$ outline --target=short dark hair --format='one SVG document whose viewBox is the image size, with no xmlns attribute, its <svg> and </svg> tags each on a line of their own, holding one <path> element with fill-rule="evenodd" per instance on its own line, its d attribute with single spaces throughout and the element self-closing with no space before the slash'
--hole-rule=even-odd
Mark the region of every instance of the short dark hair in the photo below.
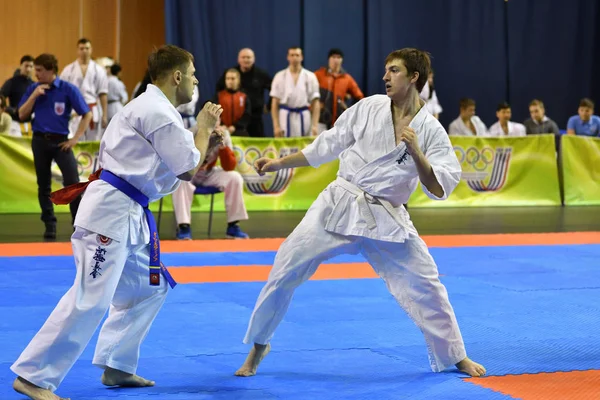
<svg viewBox="0 0 600 400">
<path fill-rule="evenodd" d="M 120 71 L 121 73 L 122 68 L 121 67 L 118 63 L 114 63 L 111 67 L 110 65 L 110 70 L 112 75 L 117 75 Z"/>
<path fill-rule="evenodd" d="M 476 106 L 476 104 L 474 100 L 469 98 L 461 98 L 459 101 L 459 105 L 460 109 L 465 109 L 471 106 Z"/>
<path fill-rule="evenodd" d="M 506 102 L 501 102 L 503 103 L 499 103 L 497 107 L 496 112 L 506 109 L 510 109 L 512 107 Z"/>
<path fill-rule="evenodd" d="M 21 58 L 20 63 L 21 64 L 25 62 L 33 62 L 34 60 L 34 58 L 30 55 L 25 55 Z"/>
<path fill-rule="evenodd" d="M 595 105 L 593 101 L 591 99 L 587 98 L 583 98 L 580 102 L 579 107 L 584 107 L 593 109 Z"/>
<path fill-rule="evenodd" d="M 337 48 L 333 48 L 329 50 L 328 54 L 328 58 L 329 58 L 334 55 L 337 55 L 343 58 L 344 56 L 343 52 L 341 49 Z"/>
<path fill-rule="evenodd" d="M 420 93 L 427 81 L 431 66 L 430 53 L 414 48 L 404 48 L 402 49 L 393 51 L 386 57 L 385 62 L 386 65 L 391 62 L 399 59 L 403 61 L 409 75 L 411 75 L 415 72 L 419 72 L 419 76 L 416 83 L 416 90 Z"/>
<path fill-rule="evenodd" d="M 303 55 L 303 49 L 299 46 L 292 46 L 288 48 L 288 54 L 290 50 L 294 50 L 298 49 Z"/>
<path fill-rule="evenodd" d="M 81 44 L 87 44 L 87 43 L 91 44 L 91 41 L 89 39 L 85 38 L 80 38 L 77 43 L 77 47 L 78 46 Z"/>
<path fill-rule="evenodd" d="M 541 100 L 535 99 L 531 101 L 529 105 L 530 107 L 533 106 L 538 106 L 543 109 L 545 108 L 544 105 L 544 104 Z"/>
<path fill-rule="evenodd" d="M 58 73 L 58 62 L 56 58 L 53 54 L 44 53 L 36 57 L 34 61 L 34 65 L 41 66 L 45 69 L 48 70 L 52 70 L 55 72 L 53 73 Z"/>
<path fill-rule="evenodd" d="M 179 47 L 172 45 L 164 45 L 154 49 L 148 58 L 148 68 L 151 80 L 154 82 L 162 78 L 176 69 L 180 69 L 186 73 L 190 62 L 194 63 L 194 58 L 191 53 Z"/>
</svg>

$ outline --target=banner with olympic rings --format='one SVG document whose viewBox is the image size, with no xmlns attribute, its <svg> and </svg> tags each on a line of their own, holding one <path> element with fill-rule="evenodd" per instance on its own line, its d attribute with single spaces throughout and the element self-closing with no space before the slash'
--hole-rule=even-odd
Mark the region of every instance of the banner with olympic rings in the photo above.
<svg viewBox="0 0 600 400">
<path fill-rule="evenodd" d="M 456 207 L 479 206 L 483 207 L 508 206 L 548 206 L 561 204 L 554 135 L 532 135 L 525 137 L 473 137 L 451 136 L 451 141 L 462 168 L 461 182 L 446 201 L 435 201 L 428 198 L 419 187 L 409 200 L 409 207 Z"/>
<path fill-rule="evenodd" d="M 259 176 L 255 171 L 253 166 L 255 159 L 265 156 L 278 158 L 299 151 L 315 139 L 311 138 L 262 139 L 234 137 L 232 139 L 237 162 L 236 170 L 241 174 L 244 180 L 244 200 L 248 211 L 297 210 L 307 210 L 318 195 L 336 176 L 338 161 L 331 162 L 317 169 L 311 168 L 289 169 Z M 0 213 L 39 213 L 36 178 L 31 147 L 31 138 L 15 137 L 0 134 Z M 79 168 L 80 181 L 86 181 L 91 173 L 98 169 L 98 158 L 99 142 L 83 142 L 77 144 L 73 149 Z M 194 196 L 192 212 L 204 212 L 210 209 L 209 197 L 203 196 Z M 62 188 L 62 177 L 57 165 L 52 165 L 52 191 Z M 223 194 L 216 194 L 214 205 L 214 211 L 224 211 L 224 203 Z M 162 210 L 172 211 L 172 196 L 165 196 Z M 68 206 L 55 206 L 55 212 L 69 212 Z M 158 202 L 153 202 L 150 207 L 154 211 L 158 211 Z"/>
<path fill-rule="evenodd" d="M 558 172 L 553 135 L 533 135 L 520 138 L 450 137 L 463 170 L 461 182 L 446 201 L 434 201 L 427 198 L 419 187 L 409 201 L 409 207 L 524 206 L 561 205 Z M 335 178 L 339 163 L 335 161 L 315 169 L 308 167 L 269 173 L 260 178 L 253 169 L 253 162 L 261 156 L 278 157 L 299 151 L 312 142 L 313 138 L 264 139 L 232 137 L 237 162 L 237 170 L 244 178 L 244 199 L 248 211 L 295 210 L 307 210 L 318 195 Z M 18 138 L 0 135 L 0 213 L 39 213 L 36 179 L 31 148 L 31 138 Z M 564 143 L 563 150 L 566 204 L 600 204 L 598 168 L 600 152 L 600 139 L 563 136 Z M 98 142 L 78 143 L 74 149 L 79 168 L 80 180 L 85 181 L 98 166 Z M 211 204 L 207 196 L 195 196 L 191 211 L 198 212 L 208 211 Z M 58 166 L 52 165 L 53 191 L 62 187 L 62 179 Z M 217 194 L 214 205 L 215 211 L 224 211 L 223 194 Z M 172 211 L 171 195 L 164 198 L 163 210 Z M 68 212 L 68 206 L 56 206 L 56 212 Z M 158 201 L 150 205 L 153 211 L 158 210 Z"/>
<path fill-rule="evenodd" d="M 564 201 L 565 205 L 600 205 L 600 138 L 594 137 L 567 135 L 562 135 L 561 140 L 562 170 L 563 175 L 564 197 Z"/>
</svg>

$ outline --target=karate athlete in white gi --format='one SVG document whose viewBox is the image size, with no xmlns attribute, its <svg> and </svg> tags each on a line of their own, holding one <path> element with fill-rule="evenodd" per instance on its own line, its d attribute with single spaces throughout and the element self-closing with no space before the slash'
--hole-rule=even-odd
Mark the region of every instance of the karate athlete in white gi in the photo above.
<svg viewBox="0 0 600 400">
<path fill-rule="evenodd" d="M 18 376 L 13 385 L 15 390 L 35 400 L 59 400 L 54 392 L 83 351 L 108 310 L 108 316 L 101 329 L 92 363 L 104 370 L 101 381 L 106 386 L 151 386 L 155 383 L 136 375 L 141 345 L 166 298 L 168 287 L 175 284 L 167 269 L 160 263 L 160 246 L 152 213 L 147 209 L 148 203 L 173 192 L 179 185 L 180 179 L 190 180 L 202 163 L 206 153 L 213 146 L 220 146 L 219 134 L 211 135 L 222 111 L 220 106 L 208 102 L 198 116 L 196 134 L 186 130 L 175 107 L 191 100 L 194 87 L 198 82 L 194 75 L 193 56 L 185 50 L 172 46 L 162 46 L 150 55 L 148 62 L 154 84 L 149 84 L 146 92 L 131 102 L 112 120 L 100 144 L 100 163 L 102 170 L 80 187 L 71 186 L 55 193 L 64 201 L 86 188 L 75 222 L 76 229 L 71 239 L 76 266 L 76 277 L 73 285 L 60 301 L 46 322 L 11 368 Z"/>
<path fill-rule="evenodd" d="M 66 66 L 60 75 L 60 79 L 67 81 L 78 87 L 86 102 L 92 112 L 92 120 L 81 141 L 100 141 L 103 130 L 108 125 L 108 113 L 107 115 L 108 101 L 107 97 L 108 91 L 108 81 L 105 68 L 91 59 L 92 51 L 91 41 L 85 38 L 78 40 L 78 59 L 72 63 Z M 73 135 L 77 130 L 81 117 L 73 115 L 68 128 Z"/>
<path fill-rule="evenodd" d="M 320 134 L 313 143 L 298 153 L 279 159 L 261 158 L 254 163 L 259 174 L 303 166 L 316 167 L 339 157 L 340 165 L 337 178 L 318 197 L 300 223 L 280 247 L 267 282 L 257 300 L 244 341 L 254 345 L 242 367 L 235 374 L 239 376 L 253 376 L 260 362 L 270 350 L 269 342 L 288 308 L 295 289 L 313 275 L 321 263 L 337 255 L 362 253 L 386 284 L 388 289 L 424 334 L 432 370 L 436 373 L 454 365 L 472 377 L 486 373 L 484 367 L 468 359 L 461 334 L 445 288 L 439 280 L 436 265 L 402 205 L 406 203 L 420 180 L 424 191 L 431 199 L 445 200 L 460 181 L 461 168 L 444 128 L 427 110 L 418 94 L 425 83 L 430 64 L 428 54 L 416 49 L 402 49 L 391 53 L 386 59 L 384 80 L 387 95 L 376 95 L 363 99 L 343 113 L 331 129 Z"/>
<path fill-rule="evenodd" d="M 474 100 L 467 98 L 462 98 L 459 102 L 459 108 L 460 112 L 459 117 L 449 124 L 448 134 L 452 136 L 487 136 L 487 127 L 475 113 L 476 109 L 476 104 Z"/>
<path fill-rule="evenodd" d="M 318 81 L 314 73 L 303 68 L 302 63 L 303 57 L 301 48 L 294 47 L 288 49 L 288 57 L 289 67 L 279 72 L 274 76 L 271 86 L 270 96 L 272 97 L 271 113 L 275 137 L 291 137 L 314 136 L 318 135 L 318 123 L 320 112 L 320 91 Z"/>
</svg>

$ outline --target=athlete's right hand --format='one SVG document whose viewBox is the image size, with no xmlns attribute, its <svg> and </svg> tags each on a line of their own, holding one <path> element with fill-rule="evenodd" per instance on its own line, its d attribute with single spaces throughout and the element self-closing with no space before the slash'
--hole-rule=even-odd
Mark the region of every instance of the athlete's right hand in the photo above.
<svg viewBox="0 0 600 400">
<path fill-rule="evenodd" d="M 282 168 L 279 161 L 280 160 L 263 157 L 255 161 L 254 166 L 258 174 L 261 176 L 268 172 L 274 172 L 279 170 Z"/>
<path fill-rule="evenodd" d="M 200 112 L 197 117 L 197 123 L 202 127 L 209 130 L 211 132 L 215 130 L 221 114 L 223 111 L 221 105 L 212 103 L 208 101 Z"/>
</svg>

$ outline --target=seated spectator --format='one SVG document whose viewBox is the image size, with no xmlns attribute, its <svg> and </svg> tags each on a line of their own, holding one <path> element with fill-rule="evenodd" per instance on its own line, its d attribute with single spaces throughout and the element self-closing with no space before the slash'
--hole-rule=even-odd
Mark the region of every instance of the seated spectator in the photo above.
<svg viewBox="0 0 600 400">
<path fill-rule="evenodd" d="M 475 113 L 476 111 L 476 104 L 474 100 L 469 98 L 462 98 L 459 103 L 459 117 L 452 122 L 449 126 L 449 130 L 448 131 L 449 135 L 462 136 L 485 136 L 487 132 L 487 127 Z"/>
<path fill-rule="evenodd" d="M 0 134 L 9 134 L 11 126 L 12 120 L 11 115 L 6 112 L 7 106 L 7 101 L 5 96 L 0 95 Z"/>
<path fill-rule="evenodd" d="M 225 78 L 225 89 L 218 92 L 214 101 L 222 106 L 223 110 L 221 117 L 221 124 L 226 127 L 230 134 L 236 136 L 248 136 L 248 126 L 251 120 L 251 108 L 249 99 L 245 92 L 240 90 L 241 80 L 240 72 L 236 68 L 232 68 L 226 71 Z"/>
<path fill-rule="evenodd" d="M 524 121 L 527 135 L 536 134 L 553 133 L 556 135 L 560 135 L 560 131 L 556 123 L 545 115 L 545 108 L 542 101 L 535 99 L 530 103 L 529 108 L 531 118 Z"/>
<path fill-rule="evenodd" d="M 242 220 L 248 219 L 243 197 L 243 188 L 244 182 L 242 176 L 234 169 L 236 165 L 236 159 L 228 130 L 222 126 L 218 128 L 224 135 L 223 145 L 208 153 L 202 166 L 193 178 L 191 182 L 183 181 L 172 195 L 174 211 L 178 227 L 176 236 L 178 240 L 191 240 L 191 207 L 196 186 L 212 186 L 217 187 L 224 192 L 228 225 L 226 231 L 227 237 L 237 239 L 245 239 L 249 236 L 242 231 L 238 224 Z M 219 159 L 221 167 L 215 166 Z"/>
<path fill-rule="evenodd" d="M 526 129 L 524 125 L 511 121 L 511 106 L 505 102 L 498 105 L 496 114 L 498 121 L 490 127 L 489 131 L 487 136 L 496 137 L 502 137 L 506 136 L 517 137 L 521 137 L 526 136 Z"/>
<path fill-rule="evenodd" d="M 567 134 L 571 135 L 600 136 L 600 117 L 593 115 L 594 111 L 594 103 L 591 99 L 585 98 L 580 101 L 577 115 L 570 117 L 567 124 Z"/>
</svg>

